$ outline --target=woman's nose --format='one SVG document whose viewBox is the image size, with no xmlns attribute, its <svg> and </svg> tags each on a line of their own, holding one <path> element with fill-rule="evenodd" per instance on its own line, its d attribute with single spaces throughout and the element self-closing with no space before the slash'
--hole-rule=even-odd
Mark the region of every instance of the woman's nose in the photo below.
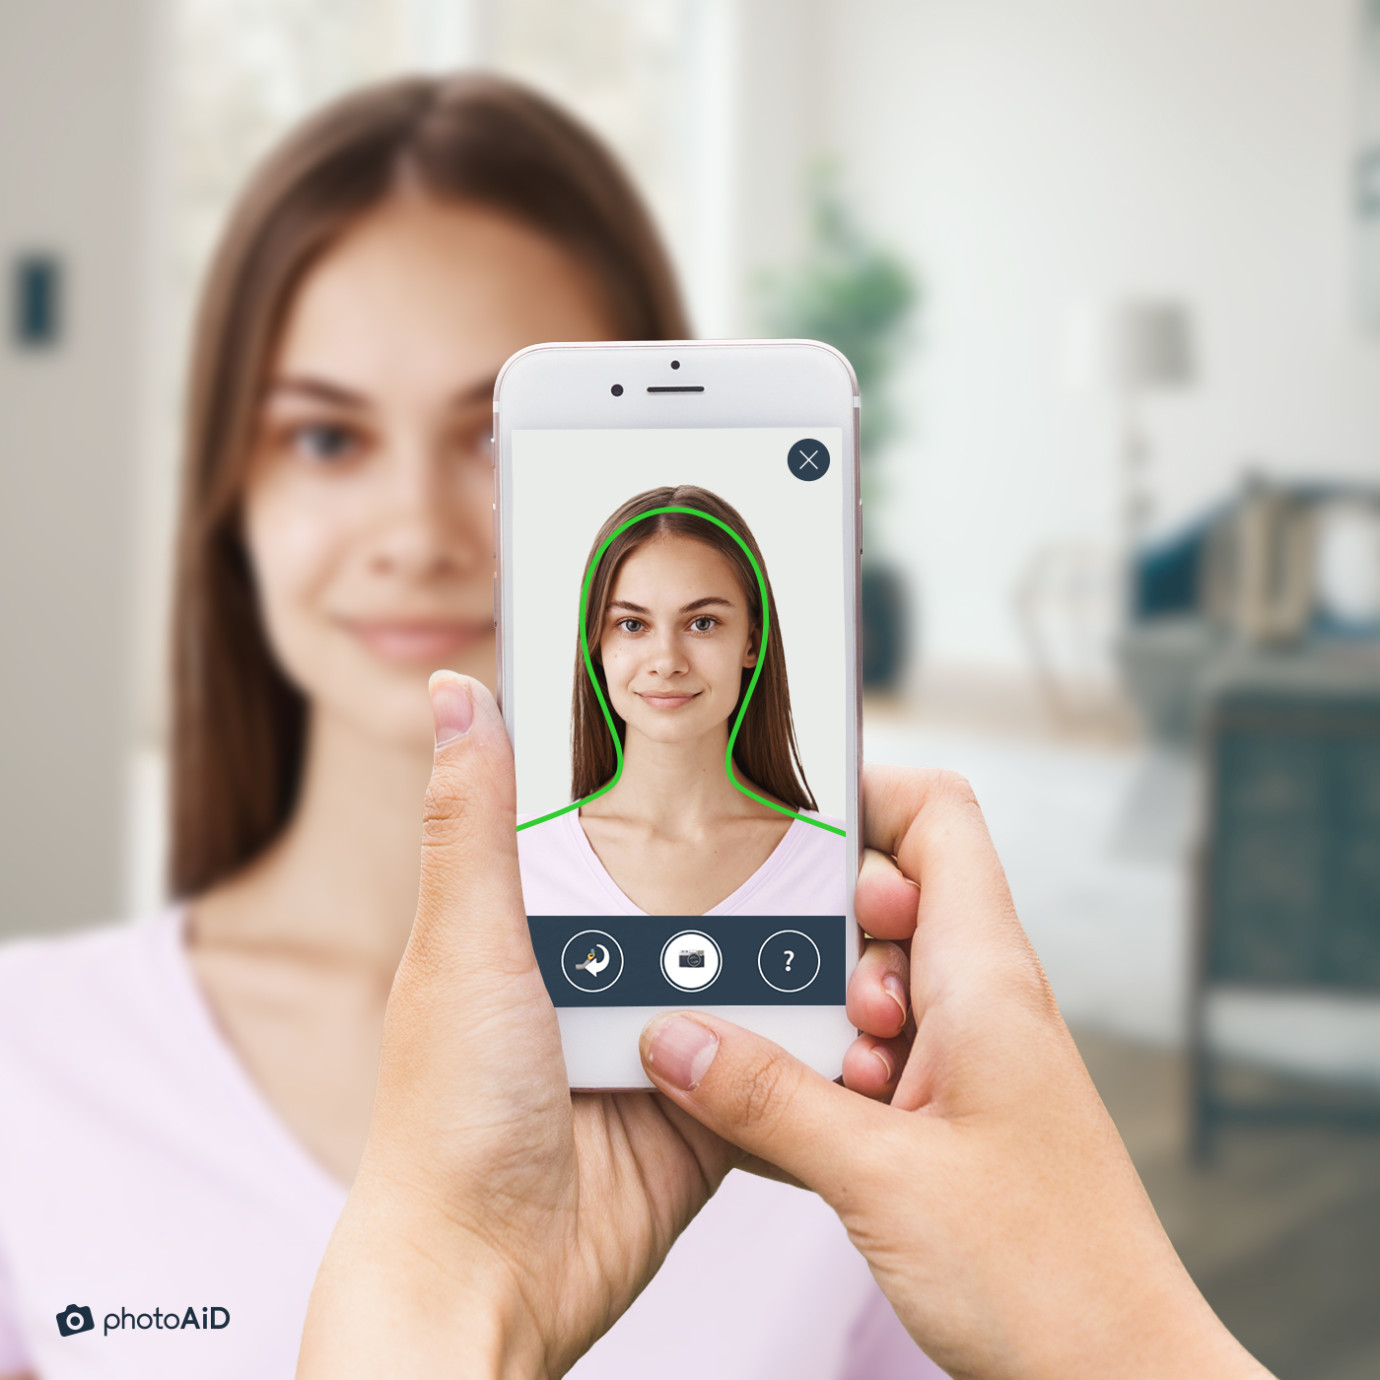
<svg viewBox="0 0 1380 1380">
<path fill-rule="evenodd" d="M 688 663 L 679 637 L 673 632 L 668 631 L 655 634 L 649 652 L 648 668 L 654 675 L 669 676 L 684 673 L 688 668 Z"/>
<path fill-rule="evenodd" d="M 441 454 L 424 453 L 400 456 L 389 468 L 387 494 L 380 496 L 379 519 L 371 562 L 377 571 L 427 577 L 466 573 L 473 569 L 492 564 L 491 512 L 487 498 L 490 485 L 473 482 L 474 476 L 462 473 Z"/>
</svg>

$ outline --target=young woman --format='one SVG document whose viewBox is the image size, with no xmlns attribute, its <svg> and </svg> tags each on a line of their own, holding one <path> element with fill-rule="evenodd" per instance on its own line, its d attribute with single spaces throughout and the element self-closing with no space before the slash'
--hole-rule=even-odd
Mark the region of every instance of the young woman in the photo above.
<svg viewBox="0 0 1380 1380">
<path fill-rule="evenodd" d="M 539 340 L 682 337 L 686 332 L 671 272 L 642 206 L 607 152 L 555 108 L 511 84 L 480 78 L 399 81 L 348 97 L 296 130 L 256 174 L 234 210 L 205 286 L 192 369 L 173 649 L 171 909 L 131 925 L 9 947 L 0 963 L 0 1376 L 288 1376 L 313 1276 L 362 1154 L 375 1088 L 385 1004 L 418 902 L 419 820 L 433 753 L 427 677 L 439 665 L 492 680 L 490 397 L 495 374 L 512 351 Z M 824 1205 L 780 1185 L 736 1174 L 683 1239 L 663 1274 L 584 1363 L 592 1376 L 704 1374 L 748 1377 L 790 1373 L 838 1377 L 860 1356 L 874 1377 L 920 1365 Z M 899 949 L 867 955 L 851 995 L 868 1036 L 852 1052 L 853 1084 L 881 1094 L 895 1085 L 906 1005 Z M 661 1114 L 645 1095 L 580 1104 L 611 1128 Z M 53 1315 L 89 1307 L 95 1335 L 62 1336 Z M 484 915 L 473 916 L 475 961 L 484 958 Z"/>
<path fill-rule="evenodd" d="M 591 582 L 584 629 L 600 691 L 611 708 L 624 762 L 615 782 L 617 754 L 580 646 L 576 647 L 572 715 L 572 800 L 588 802 L 518 834 L 524 891 L 531 914 L 843 914 L 845 907 L 846 840 L 812 822 L 817 808 L 800 760 L 791 711 L 786 655 L 765 560 L 749 528 L 735 508 L 707 489 L 685 485 L 648 490 L 623 503 L 603 524 L 586 559 L 585 570 L 614 532 L 633 522 L 608 545 Z M 765 621 L 755 570 L 737 540 L 709 520 L 680 512 L 637 518 L 668 505 L 691 508 L 723 521 L 744 540 L 766 581 L 769 616 Z M 724 770 L 729 734 L 760 658 L 763 664 L 732 751 L 737 785 Z"/>
</svg>

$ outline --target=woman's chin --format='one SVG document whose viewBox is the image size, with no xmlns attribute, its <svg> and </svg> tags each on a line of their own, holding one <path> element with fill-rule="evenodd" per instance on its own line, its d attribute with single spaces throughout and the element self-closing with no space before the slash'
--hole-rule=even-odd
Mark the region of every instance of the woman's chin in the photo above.
<svg viewBox="0 0 1380 1380">
<path fill-rule="evenodd" d="M 364 655 L 358 658 L 360 675 L 363 682 L 377 687 L 380 696 L 419 686 L 423 697 L 431 674 L 440 669 L 451 670 L 478 680 L 493 692 L 496 680 L 496 651 L 494 639 L 490 637 L 475 642 L 447 656 L 427 655 L 410 648 L 408 656 L 376 654 L 371 648 L 364 649 Z"/>
<path fill-rule="evenodd" d="M 377 748 L 429 756 L 433 750 L 434 733 L 427 685 L 433 668 L 424 664 L 408 667 L 379 664 L 368 658 L 357 658 L 348 666 L 336 666 L 332 675 L 318 677 L 314 684 L 306 686 L 307 698 L 348 733 Z M 454 668 L 485 682 L 491 679 L 492 667 L 464 665 Z"/>
<path fill-rule="evenodd" d="M 642 709 L 631 717 L 624 715 L 627 726 L 649 741 L 665 745 L 678 745 L 695 742 L 709 735 L 722 738 L 723 725 L 720 721 L 706 725 L 700 717 L 681 716 L 682 710 L 671 713 Z"/>
</svg>

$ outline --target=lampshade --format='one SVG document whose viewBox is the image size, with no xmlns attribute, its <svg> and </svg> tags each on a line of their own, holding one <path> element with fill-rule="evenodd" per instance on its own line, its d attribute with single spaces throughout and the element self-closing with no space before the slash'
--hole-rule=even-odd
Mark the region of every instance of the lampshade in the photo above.
<svg viewBox="0 0 1380 1380">
<path fill-rule="evenodd" d="M 1116 375 L 1125 386 L 1140 389 L 1164 389 L 1188 386 L 1194 381 L 1195 365 L 1190 313 L 1184 305 L 1176 302 L 1143 300 L 1123 303 L 1118 310 L 1115 341 L 1120 357 L 1114 361 Z"/>
<path fill-rule="evenodd" d="M 1127 299 L 1105 308 L 1076 310 L 1069 318 L 1065 354 L 1065 371 L 1069 384 L 1076 389 L 1115 389 L 1135 392 L 1191 386 L 1197 374 L 1191 310 L 1181 302 L 1164 299 Z"/>
</svg>

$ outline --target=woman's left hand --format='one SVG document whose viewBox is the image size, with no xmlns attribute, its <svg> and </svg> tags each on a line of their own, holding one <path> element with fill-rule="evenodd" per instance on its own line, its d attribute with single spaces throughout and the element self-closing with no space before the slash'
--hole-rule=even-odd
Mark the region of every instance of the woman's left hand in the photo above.
<svg viewBox="0 0 1380 1380">
<path fill-rule="evenodd" d="M 322 1263 L 308 1309 L 298 1372 L 302 1377 L 393 1374 L 560 1374 L 613 1324 L 658 1268 L 672 1243 L 742 1155 L 658 1093 L 574 1094 L 568 1090 L 557 1019 L 532 952 L 518 877 L 512 752 L 498 708 L 481 684 L 440 672 L 431 684 L 438 745 L 426 805 L 418 911 L 388 1002 L 373 1120 L 361 1167 Z M 864 1033 L 847 1055 L 844 1080 L 859 1091 L 883 1097 L 893 1088 L 906 1052 L 906 957 L 896 944 L 870 944 L 849 989 L 849 1013 Z M 858 913 L 865 928 L 916 904 L 916 892 L 887 859 L 869 853 L 858 888 Z"/>
</svg>

